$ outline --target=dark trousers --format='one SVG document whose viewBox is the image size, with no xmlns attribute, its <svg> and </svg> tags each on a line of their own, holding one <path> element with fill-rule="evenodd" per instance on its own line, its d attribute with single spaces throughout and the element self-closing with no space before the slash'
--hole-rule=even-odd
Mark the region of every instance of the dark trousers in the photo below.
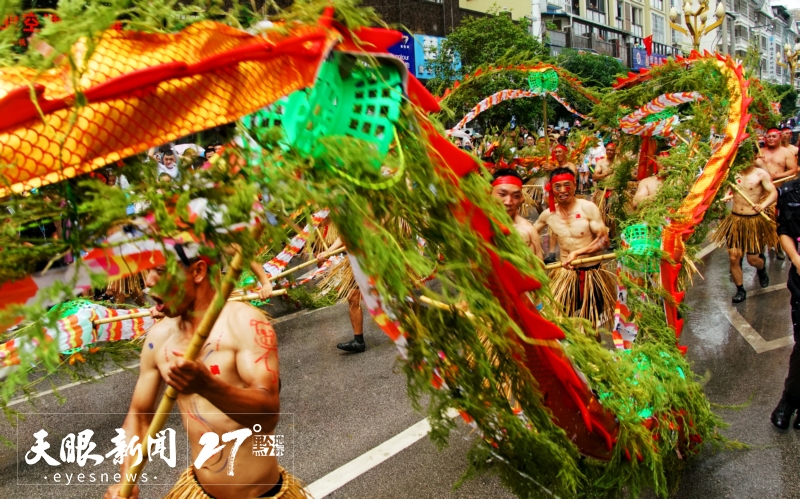
<svg viewBox="0 0 800 499">
<path fill-rule="evenodd" d="M 795 344 L 792 351 L 789 362 L 789 369 L 784 388 L 783 399 L 795 406 L 800 407 L 800 297 L 792 293 L 790 304 L 791 306 L 791 315 Z"/>
</svg>

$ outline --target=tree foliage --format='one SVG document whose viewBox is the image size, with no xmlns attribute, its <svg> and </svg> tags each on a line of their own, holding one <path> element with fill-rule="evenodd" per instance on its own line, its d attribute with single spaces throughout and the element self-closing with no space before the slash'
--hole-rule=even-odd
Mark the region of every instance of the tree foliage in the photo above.
<svg viewBox="0 0 800 499">
<path fill-rule="evenodd" d="M 529 60 L 547 58 L 549 54 L 548 48 L 528 33 L 526 24 L 515 23 L 508 15 L 500 13 L 496 10 L 490 10 L 486 17 L 465 17 L 457 28 L 444 39 L 438 56 L 429 65 L 436 77 L 428 82 L 428 88 L 436 94 L 440 93 L 463 75 L 470 73 L 482 65 L 493 64 L 508 56 Z M 453 62 L 457 56 L 461 62 L 461 69 L 453 70 Z"/>
<path fill-rule="evenodd" d="M 768 84 L 776 95 L 777 94 L 780 105 L 780 112 L 783 119 L 795 116 L 797 109 L 797 104 L 798 94 L 797 90 L 788 84 L 780 84 L 778 85 Z"/>
<path fill-rule="evenodd" d="M 627 67 L 618 60 L 612 57 L 590 53 L 582 52 L 572 49 L 565 49 L 557 56 L 557 65 L 568 70 L 582 79 L 585 86 L 594 87 L 610 87 L 615 81 L 617 75 L 625 75 L 628 71 Z"/>
</svg>

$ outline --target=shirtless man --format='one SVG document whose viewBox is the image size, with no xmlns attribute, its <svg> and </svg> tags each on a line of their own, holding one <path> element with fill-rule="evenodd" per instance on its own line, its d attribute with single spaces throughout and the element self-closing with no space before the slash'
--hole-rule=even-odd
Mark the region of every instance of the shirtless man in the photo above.
<svg viewBox="0 0 800 499">
<path fill-rule="evenodd" d="M 781 146 L 781 133 L 778 129 L 772 128 L 767 132 L 765 140 L 765 146 L 761 151 L 760 159 L 762 159 L 766 168 L 770 174 L 772 182 L 787 177 L 792 177 L 796 175 L 798 166 L 796 153 L 793 153 L 789 148 Z"/>
<path fill-rule="evenodd" d="M 201 436 L 208 432 L 215 432 L 221 440 L 223 434 L 260 425 L 260 434 L 274 434 L 280 411 L 280 378 L 276 334 L 264 314 L 250 305 L 230 302 L 225 305 L 196 361 L 184 360 L 183 355 L 214 296 L 208 258 L 203 257 L 190 259 L 181 251 L 182 261 L 176 274 L 171 276 L 164 265 L 148 271 L 145 284 L 154 291 L 150 296 L 156 303 L 156 309 L 167 317 L 151 327 L 141 354 L 139 376 L 123 428 L 128 439 L 138 436 L 140 442 L 145 436 L 156 409 L 160 391 L 166 383 L 178 392 L 177 403 L 183 416 L 194 463 L 203 447 L 200 443 Z M 298 482 L 279 466 L 275 457 L 259 456 L 247 451 L 253 447 L 252 434 L 243 441 L 232 463 L 227 464 L 234 442 L 228 442 L 221 451 L 207 459 L 199 469 L 188 467 L 167 497 L 214 497 L 220 499 L 279 497 L 299 488 Z M 104 497 L 110 499 L 118 497 L 120 484 L 110 486 Z M 120 472 L 123 476 L 135 460 L 130 454 L 124 460 Z M 132 497 L 137 498 L 140 490 L 135 486 Z M 235 476 L 226 472 L 232 466 Z"/>
<path fill-rule="evenodd" d="M 787 147 L 790 151 L 795 157 L 797 160 L 798 152 L 798 147 L 791 144 L 792 132 L 792 127 L 784 126 L 781 130 L 781 147 Z"/>
<path fill-rule="evenodd" d="M 781 145 L 781 132 L 775 128 L 769 129 L 765 137 L 765 147 L 761 149 L 758 159 L 758 166 L 766 169 L 770 174 L 771 179 L 773 183 L 784 178 L 790 178 L 796 176 L 798 167 L 796 154 L 793 154 L 791 150 Z M 785 254 L 779 244 L 776 248 L 776 257 L 781 260 L 785 259 Z"/>
<path fill-rule="evenodd" d="M 633 208 L 638 208 L 643 202 L 654 197 L 657 193 L 663 183 L 663 179 L 657 174 L 644 179 L 639 182 L 637 189 L 632 201 Z"/>
<path fill-rule="evenodd" d="M 736 175 L 736 184 L 749 200 L 757 204 L 753 208 L 739 193 L 733 192 L 733 211 L 721 222 L 713 239 L 720 246 L 724 245 L 728 248 L 731 276 L 738 290 L 732 299 L 733 304 L 746 300 L 746 291 L 743 285 L 742 257 L 746 254 L 748 263 L 757 269 L 760 286 L 765 289 L 769 284 L 769 277 L 765 266 L 764 249 L 778 244 L 778 240 L 775 223 L 760 214 L 777 201 L 778 193 L 770 179 L 769 173 L 759 167 L 753 162 L 748 168 Z"/>
<path fill-rule="evenodd" d="M 571 162 L 569 162 L 567 158 L 568 154 L 568 149 L 565 145 L 559 144 L 554 147 L 552 154 L 554 161 L 550 161 L 551 168 L 557 169 L 560 168 L 567 168 L 573 172 L 577 177 L 577 168 L 575 164 Z"/>
<path fill-rule="evenodd" d="M 596 183 L 608 177 L 612 174 L 612 166 L 616 158 L 616 144 L 610 141 L 605 148 L 606 153 L 604 157 L 597 161 L 593 175 L 593 178 Z"/>
<path fill-rule="evenodd" d="M 548 187 L 550 193 L 549 208 L 541 214 L 533 226 L 539 234 L 545 227 L 549 227 L 551 234 L 557 235 L 561 251 L 562 267 L 553 271 L 551 277 L 555 302 L 564 304 L 567 315 L 585 318 L 597 326 L 608 323 L 615 304 L 616 290 L 616 280 L 614 274 L 600 268 L 600 264 L 583 264 L 573 267 L 572 262 L 581 257 L 588 257 L 598 254 L 608 247 L 607 229 L 603 222 L 600 210 L 590 201 L 575 197 L 576 179 L 571 169 L 560 167 L 551 172 Z"/>
<path fill-rule="evenodd" d="M 530 222 L 518 214 L 521 205 L 523 201 L 522 184 L 522 179 L 518 173 L 514 170 L 508 169 L 502 169 L 495 172 L 493 176 L 492 189 L 492 195 L 497 198 L 501 199 L 506 211 L 513 221 L 514 226 L 524 242 L 541 261 L 544 257 L 540 237 L 538 233 Z"/>
</svg>

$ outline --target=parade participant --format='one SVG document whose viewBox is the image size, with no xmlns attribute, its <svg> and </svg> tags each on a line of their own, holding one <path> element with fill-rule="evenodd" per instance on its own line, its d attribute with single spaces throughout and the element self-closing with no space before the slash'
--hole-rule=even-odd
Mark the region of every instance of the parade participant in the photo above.
<svg viewBox="0 0 800 499">
<path fill-rule="evenodd" d="M 364 353 L 366 346 L 363 335 L 363 311 L 361 305 L 361 291 L 356 283 L 353 288 L 348 291 L 346 296 L 348 303 L 348 308 L 349 316 L 354 335 L 353 340 L 337 344 L 337 348 L 346 352 L 355 353 Z M 317 254 L 316 258 L 320 266 L 329 256 L 325 255 L 345 246 L 340 236 L 328 247 L 327 252 Z"/>
<path fill-rule="evenodd" d="M 791 150 L 781 145 L 781 132 L 775 128 L 770 128 L 765 137 L 765 145 L 760 151 L 758 159 L 760 160 L 759 165 L 764 168 L 770 173 L 771 179 L 774 182 L 781 179 L 794 177 L 797 173 L 798 166 L 797 161 L 797 157 Z M 781 260 L 785 259 L 785 254 L 779 244 L 776 249 L 776 257 Z"/>
<path fill-rule="evenodd" d="M 765 147 L 761 149 L 760 156 L 773 182 L 782 178 L 796 176 L 798 167 L 796 155 L 789 149 L 781 145 L 781 133 L 777 128 L 773 128 L 767 131 L 765 142 Z"/>
<path fill-rule="evenodd" d="M 201 451 L 200 437 L 210 431 L 218 435 L 260 425 L 262 434 L 272 434 L 278 421 L 280 409 L 280 376 L 276 334 L 265 316 L 259 309 L 246 304 L 231 302 L 226 303 L 196 361 L 184 360 L 183 355 L 215 295 L 210 272 L 210 260 L 206 257 L 187 259 L 187 249 L 180 248 L 181 263 L 176 273 L 170 273 L 165 264 L 148 271 L 146 283 L 152 290 L 164 280 L 168 286 L 163 295 L 151 293 L 157 309 L 167 317 L 151 327 L 141 354 L 139 375 L 123 427 L 126 436 L 144 438 L 155 413 L 159 394 L 166 383 L 178 391 L 177 404 L 185 420 L 190 422 L 185 425 L 194 463 Z M 245 450 L 253 447 L 253 434 L 241 443 L 241 449 L 232 456 L 233 445 L 227 444 L 198 468 L 192 466 L 184 471 L 166 498 L 174 499 L 215 497 L 221 499 L 264 497 L 300 498 L 306 497 L 297 480 L 280 467 L 275 457 L 256 455 Z M 120 472 L 123 476 L 134 461 L 135 453 L 131 452 L 123 461 Z M 104 498 L 117 498 L 121 483 L 110 486 Z M 219 469 L 234 469 L 236 474 L 218 473 Z M 135 486 L 132 498 L 140 494 Z M 231 457 L 232 462 L 221 467 Z"/>
<path fill-rule="evenodd" d="M 611 229 L 610 208 L 609 198 L 613 195 L 613 190 L 607 187 L 607 182 L 601 182 L 612 174 L 612 166 L 616 158 L 616 144 L 610 141 L 605 147 L 605 157 L 601 158 L 597 161 L 593 175 L 593 180 L 598 187 L 593 194 L 592 200 L 602 213 L 604 222 Z"/>
<path fill-rule="evenodd" d="M 632 200 L 632 204 L 635 209 L 639 207 L 643 202 L 652 198 L 655 196 L 663 183 L 663 179 L 661 175 L 655 174 L 644 179 L 639 182 L 636 192 Z"/>
<path fill-rule="evenodd" d="M 553 159 L 550 163 L 553 169 L 565 168 L 569 169 L 573 174 L 577 176 L 577 169 L 574 163 L 568 161 L 568 149 L 564 144 L 559 144 L 554 147 L 552 155 Z"/>
<path fill-rule="evenodd" d="M 792 132 L 792 127 L 784 126 L 781 130 L 781 146 L 789 149 L 792 154 L 797 158 L 798 154 L 798 147 L 791 144 Z"/>
<path fill-rule="evenodd" d="M 733 210 L 720 224 L 712 240 L 721 246 L 724 244 L 728 249 L 731 275 L 737 290 L 732 299 L 732 303 L 740 303 L 746 299 L 746 291 L 743 285 L 742 259 L 746 254 L 748 263 L 757 269 L 760 286 L 764 288 L 770 285 L 763 252 L 766 248 L 778 245 L 775 224 L 760 214 L 777 201 L 777 192 L 766 171 L 753 164 L 737 175 L 736 182 L 742 192 L 752 203 L 757 203 L 754 207 L 736 191 L 733 195 Z"/>
<path fill-rule="evenodd" d="M 791 263 L 788 276 L 787 287 L 790 292 L 791 320 L 793 325 L 794 345 L 789 361 L 789 367 L 787 376 L 785 380 L 783 393 L 778 405 L 771 414 L 771 423 L 779 429 L 787 429 L 795 412 L 800 406 L 800 276 L 797 271 L 800 267 L 800 254 L 798 254 L 797 241 L 800 236 L 800 181 L 794 181 L 781 186 L 778 190 L 777 215 L 777 232 L 782 246 Z M 794 420 L 793 428 L 800 430 L 800 416 Z"/>
<path fill-rule="evenodd" d="M 588 320 L 596 326 L 607 325 L 611 318 L 616 299 L 616 279 L 614 274 L 601 268 L 599 264 L 583 264 L 575 268 L 571 262 L 580 257 L 588 257 L 598 254 L 608 247 L 609 242 L 606 229 L 599 210 L 592 202 L 575 197 L 576 181 L 574 171 L 561 167 L 552 171 L 547 189 L 550 194 L 549 201 L 549 208 L 542 213 L 533 226 L 540 234 L 545 227 L 549 227 L 551 233 L 557 236 L 561 251 L 561 261 L 563 266 L 551 272 L 551 286 L 555 302 L 563 304 L 567 315 L 580 317 Z"/>
<path fill-rule="evenodd" d="M 539 259 L 543 259 L 543 253 L 540 236 L 531 223 L 518 214 L 520 207 L 523 202 L 522 179 L 516 171 L 509 169 L 503 169 L 495 172 L 493 176 L 492 187 L 492 195 L 502 200 L 503 205 L 506 211 L 513 221 L 514 226 L 526 245 L 530 248 Z"/>
</svg>

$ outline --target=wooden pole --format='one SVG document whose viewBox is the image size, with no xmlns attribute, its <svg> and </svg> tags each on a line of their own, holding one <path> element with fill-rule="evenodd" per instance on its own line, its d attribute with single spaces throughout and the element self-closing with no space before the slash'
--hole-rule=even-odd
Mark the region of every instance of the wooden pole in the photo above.
<svg viewBox="0 0 800 499">
<path fill-rule="evenodd" d="M 550 152 L 549 137 L 547 129 L 547 104 L 546 100 L 547 94 L 543 92 L 543 131 L 545 139 L 545 143 L 546 153 L 549 158 Z"/>
<path fill-rule="evenodd" d="M 315 228 L 317 238 L 318 236 L 325 252 L 329 251 L 329 247 L 324 238 L 318 227 Z"/>
<path fill-rule="evenodd" d="M 738 194 L 755 210 L 756 204 L 749 199 L 739 188 L 736 184 L 732 182 L 728 182 L 729 186 Z M 762 211 L 757 213 L 769 222 L 772 222 L 771 218 Z"/>
<path fill-rule="evenodd" d="M 152 314 L 149 312 L 143 312 L 117 316 L 108 318 L 100 319 L 93 321 L 93 325 L 97 326 L 110 323 L 139 318 L 148 317 Z M 251 293 L 249 294 L 234 297 L 227 300 L 228 302 L 249 301 L 259 299 L 259 293 Z M 284 295 L 288 292 L 286 289 L 278 289 L 280 290 L 274 290 L 269 297 Z"/>
<path fill-rule="evenodd" d="M 617 254 L 612 253 L 572 260 L 571 265 L 578 265 L 588 263 L 592 263 L 615 259 Z M 563 266 L 563 263 L 559 261 L 546 265 L 544 269 L 549 270 L 559 268 Z"/>
<path fill-rule="evenodd" d="M 191 341 L 183 357 L 188 361 L 194 361 L 204 343 L 208 337 L 226 302 L 239 279 L 244 265 L 244 260 L 241 250 L 237 250 L 229 268 L 228 272 L 214 296 L 200 323 L 194 333 Z M 118 497 L 127 498 L 131 496 L 136 480 L 132 481 L 127 477 L 139 477 L 143 468 L 149 460 L 149 440 L 162 430 L 177 400 L 178 392 L 172 387 L 168 385 L 146 434 L 142 440 L 143 458 L 140 463 L 132 466 L 126 471 Z M 252 237 L 257 240 L 265 227 L 258 226 L 252 230 Z"/>
<path fill-rule="evenodd" d="M 291 274 L 298 270 L 302 269 L 317 263 L 317 259 L 313 258 L 308 261 L 278 274 L 270 277 L 269 281 L 276 281 L 281 278 Z M 321 255 L 327 258 L 346 251 L 346 247 L 344 247 L 325 253 Z"/>
<path fill-rule="evenodd" d="M 797 179 L 797 176 L 788 176 L 777 180 L 773 181 L 773 185 L 776 185 L 785 182 Z"/>
</svg>

